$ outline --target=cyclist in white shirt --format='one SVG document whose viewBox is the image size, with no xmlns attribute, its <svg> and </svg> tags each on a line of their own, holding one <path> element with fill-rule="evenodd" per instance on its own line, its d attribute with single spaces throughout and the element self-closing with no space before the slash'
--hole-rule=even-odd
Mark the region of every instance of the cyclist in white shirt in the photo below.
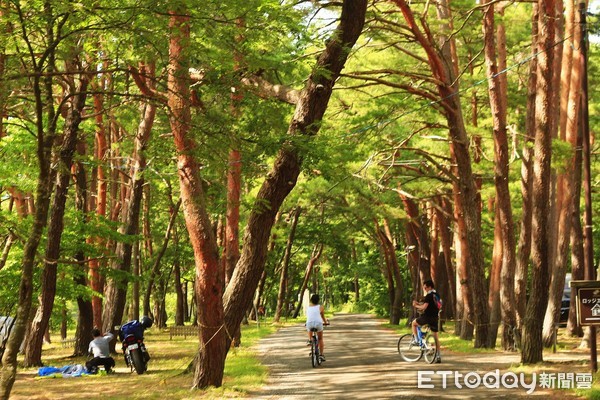
<svg viewBox="0 0 600 400">
<path fill-rule="evenodd" d="M 324 307 L 318 303 L 320 303 L 320 298 L 318 294 L 313 294 L 310 299 L 310 303 L 306 313 L 307 316 L 306 327 L 309 339 L 306 345 L 310 345 L 312 337 L 311 329 L 316 327 L 317 331 L 321 361 L 325 361 L 324 351 L 323 330 L 323 325 L 330 322 L 324 317 Z"/>
</svg>

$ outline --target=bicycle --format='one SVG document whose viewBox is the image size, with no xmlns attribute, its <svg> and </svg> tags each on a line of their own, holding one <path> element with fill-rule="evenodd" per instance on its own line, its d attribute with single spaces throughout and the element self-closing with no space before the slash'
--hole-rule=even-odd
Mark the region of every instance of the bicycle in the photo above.
<svg viewBox="0 0 600 400">
<path fill-rule="evenodd" d="M 413 337 L 412 333 L 405 334 L 399 338 L 397 346 L 400 355 L 406 362 L 414 362 L 419 361 L 423 356 L 426 362 L 430 364 L 434 363 L 438 354 L 436 350 L 435 339 L 431 333 L 428 324 L 423 327 L 417 326 L 418 343 L 414 343 Z"/>
<path fill-rule="evenodd" d="M 322 361 L 320 352 L 319 347 L 319 341 L 317 332 L 318 332 L 317 328 L 311 328 L 311 341 L 310 339 L 311 350 L 309 355 L 311 359 L 311 363 L 313 368 L 317 367 L 317 366 L 321 365 Z M 324 324 L 325 326 L 330 324 Z"/>
</svg>

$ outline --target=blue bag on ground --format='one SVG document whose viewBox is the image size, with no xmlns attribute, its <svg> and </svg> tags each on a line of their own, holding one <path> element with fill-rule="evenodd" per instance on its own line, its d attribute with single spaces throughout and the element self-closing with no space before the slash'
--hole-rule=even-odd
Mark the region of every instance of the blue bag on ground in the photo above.
<svg viewBox="0 0 600 400">
<path fill-rule="evenodd" d="M 83 365 L 79 364 L 72 365 L 68 365 L 61 367 L 43 367 L 39 368 L 38 373 L 39 376 L 48 376 L 56 374 L 61 374 L 63 378 L 78 377 L 86 374 L 86 371 Z"/>
<path fill-rule="evenodd" d="M 61 372 L 61 369 L 56 367 L 48 366 L 50 367 L 43 367 L 39 368 L 38 373 L 39 376 L 46 376 Z"/>
</svg>

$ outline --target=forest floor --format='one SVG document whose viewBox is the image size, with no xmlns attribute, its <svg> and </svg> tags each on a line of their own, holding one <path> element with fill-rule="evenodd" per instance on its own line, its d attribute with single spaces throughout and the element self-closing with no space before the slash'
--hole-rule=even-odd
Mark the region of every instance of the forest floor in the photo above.
<svg viewBox="0 0 600 400">
<path fill-rule="evenodd" d="M 554 374 L 553 388 L 558 388 L 559 374 L 570 374 L 571 380 L 588 372 L 589 352 L 577 349 L 577 339 L 560 338 L 561 351 L 544 353 L 545 363 L 532 367 L 519 367 L 519 354 L 490 350 L 472 350 L 470 343 L 459 341 L 452 335 L 442 333 L 442 363 L 429 365 L 423 361 L 408 363 L 401 360 L 397 351 L 398 332 L 385 326 L 385 322 L 368 315 L 352 314 L 338 314 L 331 318 L 332 325 L 326 329 L 325 338 L 327 361 L 319 368 L 312 369 L 303 324 L 290 321 L 277 325 L 267 324 L 243 326 L 242 348 L 231 350 L 228 355 L 223 386 L 205 391 L 190 391 L 192 376 L 183 372 L 195 355 L 199 344 L 194 337 L 169 339 L 168 331 L 151 330 L 147 332 L 146 345 L 152 357 L 147 373 L 138 376 L 125 367 L 121 354 L 115 357 L 117 363 L 116 374 L 66 379 L 37 378 L 37 368 L 19 369 L 10 400 L 90 399 L 118 400 L 153 399 L 220 399 L 225 398 L 246 399 L 426 399 L 430 398 L 459 399 L 544 397 L 554 399 L 578 398 L 573 390 L 545 389 L 540 386 L 540 373 Z M 525 383 L 531 383 L 533 372 L 537 374 L 537 382 L 531 395 L 527 393 L 528 389 L 519 384 L 514 388 L 488 388 L 481 384 L 476 388 L 468 388 L 463 378 L 458 379 L 463 389 L 456 387 L 455 380 L 459 373 L 465 375 L 471 371 L 481 377 L 490 372 L 505 378 L 507 373 L 526 374 Z M 43 360 L 46 365 L 60 366 L 85 362 L 85 357 L 70 358 L 71 349 L 62 349 L 58 339 L 44 347 Z M 431 384 L 434 388 L 419 388 L 418 377 L 420 372 L 423 384 Z M 446 387 L 444 387 L 441 374 L 447 374 Z"/>
<path fill-rule="evenodd" d="M 81 400 L 85 399 L 120 400 L 165 400 L 241 398 L 251 389 L 261 386 L 266 381 L 267 369 L 260 365 L 256 355 L 256 343 L 258 339 L 274 332 L 279 325 L 263 324 L 259 327 L 255 324 L 242 327 L 242 347 L 229 350 L 222 387 L 203 391 L 190 389 L 192 382 L 192 375 L 184 372 L 198 351 L 198 339 L 193 336 L 169 338 L 168 330 L 151 329 L 145 333 L 145 344 L 152 358 L 148 365 L 148 371 L 141 375 L 131 372 L 130 368 L 125 366 L 122 354 L 113 355 L 116 362 L 115 374 L 92 375 L 75 378 L 41 378 L 37 376 L 38 368 L 19 368 L 16 380 L 9 400 Z M 72 348 L 62 349 L 59 338 L 53 338 L 52 345 L 44 345 L 42 360 L 45 365 L 58 367 L 74 364 L 85 364 L 86 357 L 71 357 Z M 120 344 L 116 346 L 120 353 Z"/>
<path fill-rule="evenodd" d="M 397 342 L 399 334 L 383 326 L 384 321 L 378 320 L 368 315 L 352 314 L 337 314 L 331 320 L 331 324 L 324 332 L 326 361 L 319 368 L 312 368 L 306 343 L 307 337 L 303 325 L 282 328 L 276 333 L 260 340 L 258 350 L 263 364 L 268 366 L 270 373 L 267 385 L 249 395 L 250 399 L 423 399 L 433 398 L 454 399 L 479 399 L 483 398 L 506 399 L 537 397 L 556 399 L 579 398 L 573 390 L 558 389 L 559 385 L 576 387 L 575 380 L 589 373 L 589 352 L 573 348 L 543 355 L 545 362 L 534 367 L 519 367 L 520 354 L 500 351 L 491 351 L 471 353 L 454 352 L 442 343 L 442 363 L 429 365 L 422 360 L 415 363 L 408 363 L 401 360 L 397 351 Z M 535 373 L 537 385 L 525 387 L 519 383 L 517 387 L 505 388 L 502 382 L 511 387 L 509 373 L 520 374 L 525 373 L 525 383 L 529 386 Z M 492 373 L 486 381 L 491 388 L 481 383 L 477 387 L 477 376 L 483 378 L 488 372 Z M 551 390 L 542 386 L 543 372 L 549 379 Z M 433 388 L 419 388 L 418 377 L 420 373 L 424 385 L 433 385 Z M 470 374 L 472 381 L 470 389 L 464 382 L 464 375 Z M 442 376 L 447 376 L 445 388 Z M 455 383 L 457 377 L 461 389 Z"/>
</svg>

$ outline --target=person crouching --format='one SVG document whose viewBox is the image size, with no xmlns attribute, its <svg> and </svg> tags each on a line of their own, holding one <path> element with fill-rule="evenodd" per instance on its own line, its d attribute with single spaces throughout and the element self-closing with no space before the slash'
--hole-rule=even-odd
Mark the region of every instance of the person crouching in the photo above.
<svg viewBox="0 0 600 400">
<path fill-rule="evenodd" d="M 104 366 L 106 372 L 110 373 L 115 365 L 115 361 L 110 355 L 109 345 L 110 341 L 114 339 L 114 335 L 112 333 L 108 332 L 102 335 L 99 329 L 93 328 L 92 334 L 94 338 L 90 343 L 88 348 L 88 352 L 93 353 L 93 358 L 86 362 L 86 368 L 88 372 L 93 374 L 97 372 L 99 366 Z"/>
</svg>

